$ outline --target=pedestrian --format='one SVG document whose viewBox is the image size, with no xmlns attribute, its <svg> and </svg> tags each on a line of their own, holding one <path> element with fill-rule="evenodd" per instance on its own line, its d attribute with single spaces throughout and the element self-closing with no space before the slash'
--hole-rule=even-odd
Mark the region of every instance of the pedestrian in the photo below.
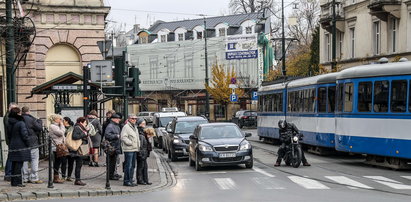
<svg viewBox="0 0 411 202">
<path fill-rule="evenodd" d="M 88 123 L 86 117 L 79 117 L 77 120 L 73 130 L 72 137 L 73 140 L 82 140 L 82 145 L 86 145 L 89 144 L 89 140 L 90 140 L 87 127 Z M 75 180 L 74 185 L 84 186 L 87 184 L 81 181 L 82 156 L 79 155 L 79 150 L 75 151 L 71 150 L 69 150 L 70 155 L 72 159 L 74 165 L 74 161 L 76 165 L 75 168 Z M 71 175 L 72 170 L 70 171 L 69 169 L 69 174 Z"/>
<path fill-rule="evenodd" d="M 10 158 L 12 166 L 11 181 L 11 186 L 24 187 L 22 180 L 22 173 L 23 161 L 31 161 L 31 155 L 29 147 L 30 143 L 29 142 L 29 133 L 23 117 L 21 115 L 21 109 L 16 107 L 11 109 L 9 113 L 8 122 L 8 128 L 9 150 L 9 154 L 8 158 Z"/>
<path fill-rule="evenodd" d="M 121 149 L 120 132 L 121 132 L 119 124 L 121 119 L 119 115 L 115 114 L 114 113 L 111 117 L 110 123 L 108 124 L 104 135 L 106 140 L 110 142 L 110 144 L 115 150 L 114 152 L 110 153 L 108 153 L 109 157 L 109 179 L 112 180 L 118 180 L 122 177 L 121 176 L 117 174 L 115 174 L 116 164 L 118 155 L 122 153 Z"/>
<path fill-rule="evenodd" d="M 155 132 L 153 128 L 146 128 L 140 136 L 140 150 L 137 156 L 137 173 L 138 171 L 137 180 L 137 184 L 147 185 L 151 185 L 153 183 L 149 182 L 148 175 L 148 168 L 147 159 L 149 156 L 152 149 L 149 139 L 153 137 L 155 134 Z"/>
<path fill-rule="evenodd" d="M 11 109 L 16 108 L 19 106 L 15 103 L 13 102 L 9 104 L 8 109 L 5 115 L 4 116 L 3 122 L 4 126 L 5 135 L 6 145 L 9 146 L 8 129 L 8 124 L 9 126 L 8 120 L 9 114 Z M 5 168 L 5 173 L 4 180 L 7 181 L 11 181 L 12 165 L 11 159 L 10 161 L 8 157 L 6 163 Z"/>
<path fill-rule="evenodd" d="M 73 181 L 71 177 L 73 171 L 75 159 L 70 155 L 69 155 L 67 156 L 66 156 L 62 164 L 62 176 L 64 180 L 69 182 Z M 74 124 L 72 120 L 68 117 L 64 117 L 63 119 L 63 123 L 66 129 L 65 136 L 67 139 L 67 134 L 70 133 L 72 133 L 74 129 Z"/>
<path fill-rule="evenodd" d="M 127 123 L 123 128 L 121 132 L 121 141 L 122 149 L 124 153 L 124 157 L 125 161 L 124 166 L 124 178 L 123 185 L 126 186 L 136 186 L 136 184 L 133 184 L 133 178 L 134 172 L 136 165 L 137 152 L 138 152 L 140 147 L 140 143 L 139 136 L 137 128 L 135 124 L 137 120 L 137 116 L 132 114 L 131 113 L 128 117 L 128 121 Z"/>
<path fill-rule="evenodd" d="M 39 165 L 39 142 L 38 137 L 42 130 L 43 124 L 41 119 L 38 119 L 31 115 L 29 107 L 26 106 L 22 108 L 22 117 L 23 117 L 27 127 L 29 134 L 30 149 L 31 157 L 31 161 L 29 161 L 24 162 L 23 167 L 23 181 L 36 184 L 40 184 L 44 182 L 43 181 L 39 179 L 38 171 Z M 29 162 L 31 166 L 31 170 L 29 170 Z"/>
<path fill-rule="evenodd" d="M 96 110 L 91 110 L 88 116 L 87 117 L 89 124 L 88 126 L 91 127 L 91 124 L 95 131 L 95 134 L 90 136 L 92 143 L 93 147 L 90 150 L 90 161 L 89 166 L 94 167 L 99 167 L 98 160 L 99 162 L 99 150 L 101 142 L 102 132 L 103 131 L 102 126 L 99 120 L 98 119 L 98 115 Z"/>
<path fill-rule="evenodd" d="M 109 123 L 110 123 L 111 117 L 114 113 L 115 115 L 115 111 L 113 110 L 109 110 L 106 114 L 106 119 L 103 124 L 102 128 L 103 130 L 103 134 L 105 134 L 105 130 Z"/>
<path fill-rule="evenodd" d="M 53 165 L 54 171 L 54 178 L 53 182 L 56 183 L 64 183 L 64 180 L 60 178 L 59 171 L 63 162 L 65 157 L 57 157 L 56 147 L 60 144 L 65 144 L 65 137 L 64 135 L 66 130 L 64 125 L 63 124 L 62 118 L 60 115 L 54 114 L 50 116 L 49 120 L 51 123 L 49 129 L 49 135 L 52 140 L 53 144 L 52 145 L 52 150 L 54 154 L 54 167 Z"/>
</svg>

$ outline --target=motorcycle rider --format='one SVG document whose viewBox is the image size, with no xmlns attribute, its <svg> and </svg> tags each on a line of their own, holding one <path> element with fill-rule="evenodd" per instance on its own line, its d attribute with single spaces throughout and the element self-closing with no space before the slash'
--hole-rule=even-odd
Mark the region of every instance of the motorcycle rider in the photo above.
<svg viewBox="0 0 411 202">
<path fill-rule="evenodd" d="M 282 144 L 281 145 L 278 150 L 278 157 L 276 163 L 273 165 L 276 167 L 280 166 L 282 158 L 283 158 L 286 153 L 286 146 L 292 143 L 290 138 L 294 133 L 298 134 L 299 132 L 298 128 L 293 123 L 289 123 L 285 120 L 280 120 L 278 123 L 279 128 L 280 140 Z M 302 152 L 302 160 L 303 166 L 310 166 L 310 165 L 305 157 L 303 149 Z"/>
</svg>

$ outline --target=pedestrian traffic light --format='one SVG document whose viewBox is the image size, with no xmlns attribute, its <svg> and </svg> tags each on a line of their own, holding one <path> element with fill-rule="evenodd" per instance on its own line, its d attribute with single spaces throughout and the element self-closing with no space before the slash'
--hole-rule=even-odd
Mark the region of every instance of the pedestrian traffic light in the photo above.
<svg viewBox="0 0 411 202">
<path fill-rule="evenodd" d="M 131 67 L 130 67 L 128 72 L 129 72 L 128 76 L 126 80 L 126 89 L 127 93 L 130 97 L 134 97 L 142 95 L 141 94 L 140 85 L 138 84 L 142 83 L 140 81 L 140 74 L 141 74 L 139 69 L 133 66 Z"/>
</svg>

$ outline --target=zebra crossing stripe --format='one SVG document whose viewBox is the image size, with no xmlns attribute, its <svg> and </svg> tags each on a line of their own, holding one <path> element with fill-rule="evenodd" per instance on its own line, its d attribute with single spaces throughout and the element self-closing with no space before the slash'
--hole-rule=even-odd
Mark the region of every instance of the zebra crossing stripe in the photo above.
<svg viewBox="0 0 411 202">
<path fill-rule="evenodd" d="M 325 176 L 325 178 L 332 180 L 340 184 L 346 185 L 350 187 L 348 188 L 354 189 L 358 188 L 369 189 L 374 189 L 371 187 L 356 181 L 344 176 Z"/>
<path fill-rule="evenodd" d="M 411 180 L 411 176 L 401 176 L 401 177 Z"/>
<path fill-rule="evenodd" d="M 269 190 L 280 189 L 285 189 L 285 188 L 278 185 L 272 177 L 253 177 L 252 180 L 254 183 L 264 188 L 265 189 Z"/>
<path fill-rule="evenodd" d="M 254 167 L 253 170 L 260 173 L 269 177 L 275 177 L 275 176 L 259 168 Z"/>
<path fill-rule="evenodd" d="M 411 189 L 411 187 L 410 185 L 406 185 L 402 183 L 382 176 L 363 176 L 366 178 L 372 179 L 374 181 L 381 184 L 385 185 L 394 189 Z"/>
<path fill-rule="evenodd" d="M 294 176 L 288 176 L 289 179 L 295 183 L 307 189 L 328 189 L 330 188 L 326 186 L 315 180 L 309 179 L 304 177 Z"/>
<path fill-rule="evenodd" d="M 237 189 L 237 187 L 234 181 L 230 178 L 215 178 L 214 180 L 218 186 L 220 190 L 230 190 Z"/>
</svg>

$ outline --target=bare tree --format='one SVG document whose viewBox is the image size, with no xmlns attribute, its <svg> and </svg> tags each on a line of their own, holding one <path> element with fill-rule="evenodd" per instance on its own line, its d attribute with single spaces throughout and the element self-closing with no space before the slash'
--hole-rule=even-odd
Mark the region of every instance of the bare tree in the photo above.
<svg viewBox="0 0 411 202">
<path fill-rule="evenodd" d="M 274 2 L 273 0 L 230 0 L 229 6 L 231 10 L 231 12 L 235 14 L 248 13 L 258 12 L 265 8 L 269 7 L 270 8 L 273 6 Z"/>
<path fill-rule="evenodd" d="M 312 40 L 312 35 L 318 23 L 320 10 L 319 0 L 298 0 L 298 10 L 294 10 L 292 14 L 297 20 L 296 25 L 288 25 L 289 33 L 290 36 L 299 40 L 299 44 L 304 46 L 306 45 L 310 45 Z"/>
</svg>

